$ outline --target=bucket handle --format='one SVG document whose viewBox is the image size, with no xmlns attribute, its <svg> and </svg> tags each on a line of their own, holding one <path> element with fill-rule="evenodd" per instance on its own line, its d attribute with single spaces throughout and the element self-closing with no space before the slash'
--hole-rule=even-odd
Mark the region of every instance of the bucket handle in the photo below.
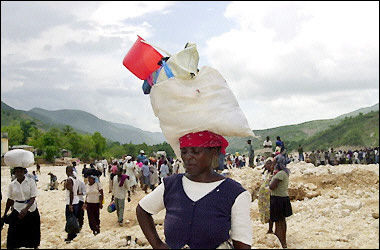
<svg viewBox="0 0 380 250">
<path fill-rule="evenodd" d="M 158 49 L 162 51 L 170 57 L 172 57 L 170 56 L 172 55 L 163 49 L 157 46 L 147 42 L 145 40 L 141 39 L 140 41 L 153 47 Z"/>
</svg>

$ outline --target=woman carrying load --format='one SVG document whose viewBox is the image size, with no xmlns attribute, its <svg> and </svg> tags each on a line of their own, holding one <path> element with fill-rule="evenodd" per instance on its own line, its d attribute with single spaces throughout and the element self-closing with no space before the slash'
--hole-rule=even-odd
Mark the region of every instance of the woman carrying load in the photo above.
<svg viewBox="0 0 380 250">
<path fill-rule="evenodd" d="M 220 135 L 207 131 L 186 134 L 179 139 L 181 155 L 186 170 L 186 174 L 177 174 L 164 178 L 162 182 L 156 189 L 141 200 L 136 209 L 138 222 L 144 234 L 153 248 L 182 248 L 186 246 L 193 248 L 242 248 L 249 249 L 252 243 L 252 230 L 250 216 L 251 195 L 237 182 L 217 173 L 214 169 L 218 166 L 218 155 L 225 152 L 228 142 Z M 166 215 L 164 225 L 165 241 L 160 240 L 154 225 L 152 214 L 156 214 L 166 208 Z"/>
<path fill-rule="evenodd" d="M 40 232 L 40 216 L 35 199 L 37 195 L 37 189 L 35 181 L 32 179 L 25 177 L 26 172 L 26 168 L 17 165 L 14 169 L 16 179 L 9 184 L 8 193 L 8 197 L 3 218 L 7 218 L 6 220 L 9 224 L 6 248 L 9 249 L 24 247 L 31 248 L 37 248 L 40 244 L 41 233 Z M 12 206 L 13 210 L 8 217 L 7 213 Z"/>
</svg>

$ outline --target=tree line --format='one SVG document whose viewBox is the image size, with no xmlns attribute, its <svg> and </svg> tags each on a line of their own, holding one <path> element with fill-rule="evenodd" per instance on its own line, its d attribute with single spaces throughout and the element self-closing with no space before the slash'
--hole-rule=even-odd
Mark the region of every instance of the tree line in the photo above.
<svg viewBox="0 0 380 250">
<path fill-rule="evenodd" d="M 53 127 L 46 131 L 39 129 L 33 121 L 27 120 L 23 120 L 18 123 L 14 123 L 8 126 L 2 126 L 0 131 L 8 133 L 8 142 L 10 147 L 16 145 L 29 145 L 34 147 L 36 151 L 36 158 L 42 158 L 53 163 L 55 158 L 62 157 L 62 150 L 65 149 L 71 152 L 72 157 L 77 157 L 84 161 L 88 161 L 92 160 L 105 158 L 109 160 L 113 158 L 120 158 L 125 155 L 137 156 L 142 149 L 147 156 L 153 156 L 156 151 L 166 151 L 168 157 L 175 157 L 174 151 L 168 143 L 164 142 L 160 144 L 150 146 L 145 143 L 139 144 L 135 144 L 129 143 L 123 144 L 104 138 L 98 131 L 91 134 L 81 134 L 75 131 L 71 126 L 67 125 L 62 128 Z"/>
</svg>

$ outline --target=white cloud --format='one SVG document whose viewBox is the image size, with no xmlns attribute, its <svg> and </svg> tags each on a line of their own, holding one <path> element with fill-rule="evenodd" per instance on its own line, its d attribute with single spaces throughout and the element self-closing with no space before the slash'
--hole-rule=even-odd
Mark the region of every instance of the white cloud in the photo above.
<svg viewBox="0 0 380 250">
<path fill-rule="evenodd" d="M 235 94 L 253 129 L 265 128 L 323 118 L 331 118 L 358 108 L 371 105 L 378 101 L 378 27 L 378 3 L 284 2 L 237 2 L 229 5 L 225 12 L 225 18 L 236 23 L 235 28 L 208 40 L 205 48 L 203 40 L 195 41 L 199 45 L 200 61 L 207 61 L 221 72 Z M 180 16 L 176 16 L 174 2 L 74 2 L 2 2 L 1 66 L 2 70 L 2 100 L 15 108 L 27 110 L 36 107 L 52 110 L 69 108 L 87 111 L 105 120 L 129 124 L 149 131 L 160 131 L 158 119 L 154 116 L 148 95 L 143 95 L 140 81 L 122 65 L 122 60 L 139 35 L 148 40 L 157 32 L 155 38 L 162 37 L 163 48 L 176 47 L 175 31 L 185 26 Z M 163 24 L 174 32 L 161 35 Z M 163 22 L 170 12 L 170 18 L 177 18 L 178 22 Z M 152 16 L 160 16 L 160 28 L 153 20 Z M 211 16 L 206 14 L 201 22 L 206 23 Z M 192 9 L 190 3 L 187 7 L 190 13 Z M 209 14 L 207 5 L 204 11 Z"/>
<path fill-rule="evenodd" d="M 150 37 L 153 27 L 147 20 L 136 23 L 121 22 L 126 19 L 162 11 L 173 4 L 164 2 L 79 2 L 72 3 L 60 2 L 56 4 L 39 2 L 31 5 L 35 9 L 39 8 L 40 20 L 47 13 L 65 13 L 66 22 L 56 21 L 54 25 L 46 26 L 35 33 L 26 39 L 13 40 L 11 35 L 22 31 L 20 27 L 27 29 L 29 24 L 15 25 L 11 19 L 6 25 L 13 30 L 2 36 L 2 87 L 2 99 L 17 108 L 27 110 L 36 107 L 45 108 L 49 110 L 70 108 L 83 110 L 92 113 L 102 119 L 130 124 L 134 126 L 155 131 L 159 131 L 158 121 L 149 115 L 137 116 L 136 111 L 148 106 L 151 110 L 149 98 L 145 98 L 141 88 L 142 82 L 135 77 L 122 65 L 122 60 L 137 38 L 136 33 L 144 37 Z M 23 10 L 23 6 L 19 4 L 7 4 L 7 10 L 18 12 Z M 23 11 L 27 20 L 34 18 L 36 14 Z M 11 12 L 2 10 L 2 14 L 7 14 L 6 20 L 10 20 Z M 15 100 L 21 97 L 28 97 L 27 101 Z M 47 21 L 55 15 L 49 14 Z"/>
<path fill-rule="evenodd" d="M 226 79 L 239 101 L 253 129 L 278 126 L 315 119 L 332 118 L 341 114 L 343 110 L 349 112 L 357 108 L 374 104 L 379 100 L 373 94 L 367 99 L 369 90 L 378 94 L 379 75 L 379 5 L 375 2 L 259 2 L 233 2 L 226 8 L 225 17 L 238 24 L 239 27 L 207 40 L 206 54 L 211 65 L 219 70 Z M 319 100 L 324 98 L 328 101 L 321 103 Z M 334 103 L 334 109 L 330 108 Z"/>
<path fill-rule="evenodd" d="M 114 1 L 108 1 L 102 3 L 96 11 L 91 15 L 91 19 L 99 23 L 104 24 L 115 24 L 119 23 L 124 20 L 141 16 L 151 13 L 163 11 L 168 7 L 174 4 L 174 2 L 150 1 L 130 1 L 126 2 Z"/>
</svg>

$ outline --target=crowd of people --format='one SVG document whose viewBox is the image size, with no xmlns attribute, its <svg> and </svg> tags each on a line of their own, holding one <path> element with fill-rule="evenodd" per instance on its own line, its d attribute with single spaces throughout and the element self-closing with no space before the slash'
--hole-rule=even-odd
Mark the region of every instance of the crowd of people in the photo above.
<svg viewBox="0 0 380 250">
<path fill-rule="evenodd" d="M 314 164 L 315 166 L 324 165 L 354 164 L 379 164 L 379 147 L 373 148 L 368 148 L 356 150 L 350 150 L 344 151 L 340 150 L 336 151 L 332 148 L 329 150 L 314 150 L 308 153 L 304 153 L 305 161 Z"/>
<path fill-rule="evenodd" d="M 204 145 L 191 147 L 181 140 L 181 155 L 184 162 L 162 155 L 158 157 L 147 157 L 142 149 L 137 157 L 126 155 L 120 159 L 104 160 L 96 160 L 88 165 L 84 164 L 81 174 L 77 169 L 78 165 L 74 160 L 66 169 L 67 178 L 61 182 L 66 193 L 66 204 L 65 211 L 67 236 L 65 240 L 69 244 L 80 232 L 84 223 L 84 216 L 86 211 L 89 226 L 95 236 L 100 233 L 100 211 L 105 203 L 103 187 L 107 184 L 100 181 L 102 174 L 108 182 L 108 190 L 112 195 L 111 200 L 107 207 L 109 213 L 116 211 L 117 221 L 120 226 L 124 225 L 124 207 L 126 201 L 130 202 L 138 187 L 147 194 L 139 203 L 136 211 L 139 222 L 145 235 L 152 246 L 161 247 L 180 247 L 186 242 L 194 247 L 203 246 L 213 247 L 220 243 L 224 246 L 245 247 L 249 246 L 251 234 L 247 223 L 242 222 L 249 220 L 249 204 L 251 199 L 241 185 L 227 181 L 221 170 L 235 168 L 263 166 L 263 182 L 259 191 L 259 206 L 260 218 L 263 223 L 269 223 L 268 233 L 274 233 L 280 241 L 283 248 L 287 248 L 286 239 L 286 217 L 293 215 L 288 193 L 290 171 L 286 165 L 293 161 L 311 162 L 315 165 L 364 164 L 379 163 L 378 147 L 361 150 L 336 151 L 332 148 L 328 151 L 319 150 L 308 153 L 303 151 L 301 144 L 298 149 L 298 157 L 288 156 L 284 144 L 278 136 L 274 151 L 269 137 L 263 142 L 264 154 L 258 155 L 254 161 L 254 152 L 250 139 L 248 142 L 248 156 L 238 154 L 226 154 L 223 148 L 225 144 L 223 139 L 217 137 L 220 143 L 219 150 Z M 9 224 L 7 243 L 7 248 L 30 247 L 38 247 L 40 239 L 40 215 L 35 201 L 38 178 L 37 173 L 41 172 L 38 164 L 37 169 L 31 173 L 27 168 L 13 167 L 5 211 L 1 221 Z M 232 224 L 223 229 L 233 229 L 231 233 L 232 241 L 224 241 L 226 234 L 220 234 L 220 241 L 204 242 L 194 238 L 192 243 L 176 233 L 182 230 L 193 230 L 178 220 L 184 218 L 198 230 L 205 226 L 209 226 L 207 216 L 215 217 L 211 209 L 216 209 L 212 203 L 219 201 L 217 196 L 207 195 L 214 190 L 222 190 L 221 183 L 225 183 L 223 190 L 236 190 L 235 196 L 231 196 L 231 207 L 226 207 L 227 211 L 232 211 Z M 167 243 L 160 242 L 152 226 L 151 215 L 159 212 L 165 207 L 173 219 L 165 219 L 165 223 L 173 228 L 168 231 Z M 195 214 L 197 221 L 187 213 L 182 213 L 172 199 L 183 204 L 183 208 L 190 213 L 192 206 L 198 206 L 203 212 L 211 208 L 210 214 Z M 49 171 L 50 181 L 45 191 L 59 189 L 58 177 Z M 25 228 L 33 228 L 33 234 L 28 234 L 24 241 L 16 240 L 20 234 L 25 233 Z M 178 190 L 183 190 L 187 195 L 177 194 Z M 212 221 L 223 228 L 225 221 L 219 223 Z M 236 207 L 232 205 L 235 200 L 239 200 Z M 11 208 L 12 213 L 7 215 Z M 276 228 L 273 232 L 273 224 Z"/>
<path fill-rule="evenodd" d="M 106 159 L 96 160 L 89 164 L 84 164 L 81 174 L 78 169 L 78 162 L 74 161 L 66 168 L 67 178 L 59 182 L 57 177 L 53 172 L 48 173 L 50 180 L 44 191 L 57 190 L 61 184 L 66 192 L 66 204 L 65 211 L 66 223 L 65 230 L 67 234 L 65 241 L 69 244 L 80 232 L 84 223 L 84 216 L 86 211 L 90 228 L 95 236 L 100 233 L 100 211 L 104 204 L 104 185 L 100 180 L 102 175 L 108 179 L 108 191 L 113 195 L 107 210 L 111 212 L 116 211 L 118 224 L 123 227 L 124 206 L 127 199 L 129 203 L 138 186 L 147 193 L 154 190 L 165 178 L 173 174 L 186 173 L 182 162 L 163 155 L 158 157 L 147 157 L 142 149 L 137 157 L 125 156 L 121 159 L 112 159 L 109 163 Z M 6 223 L 10 225 L 8 232 L 7 248 L 30 247 L 35 247 L 39 245 L 40 237 L 40 226 L 39 213 L 35 201 L 38 178 L 37 173 L 41 174 L 39 164 L 36 164 L 36 170 L 31 173 L 28 168 L 18 167 L 11 168 L 11 184 L 8 191 L 8 199 L 4 215 L 2 219 L 2 226 Z M 25 231 L 25 227 L 37 228 L 33 234 L 23 242 L 17 242 L 16 235 Z M 24 214 L 28 215 L 24 221 L 20 224 Z M 27 187 L 20 191 L 19 185 Z M 16 204 L 26 204 L 23 209 L 21 205 Z M 9 215 L 7 214 L 9 210 L 13 212 Z M 32 213 L 24 212 L 27 210 Z"/>
</svg>

